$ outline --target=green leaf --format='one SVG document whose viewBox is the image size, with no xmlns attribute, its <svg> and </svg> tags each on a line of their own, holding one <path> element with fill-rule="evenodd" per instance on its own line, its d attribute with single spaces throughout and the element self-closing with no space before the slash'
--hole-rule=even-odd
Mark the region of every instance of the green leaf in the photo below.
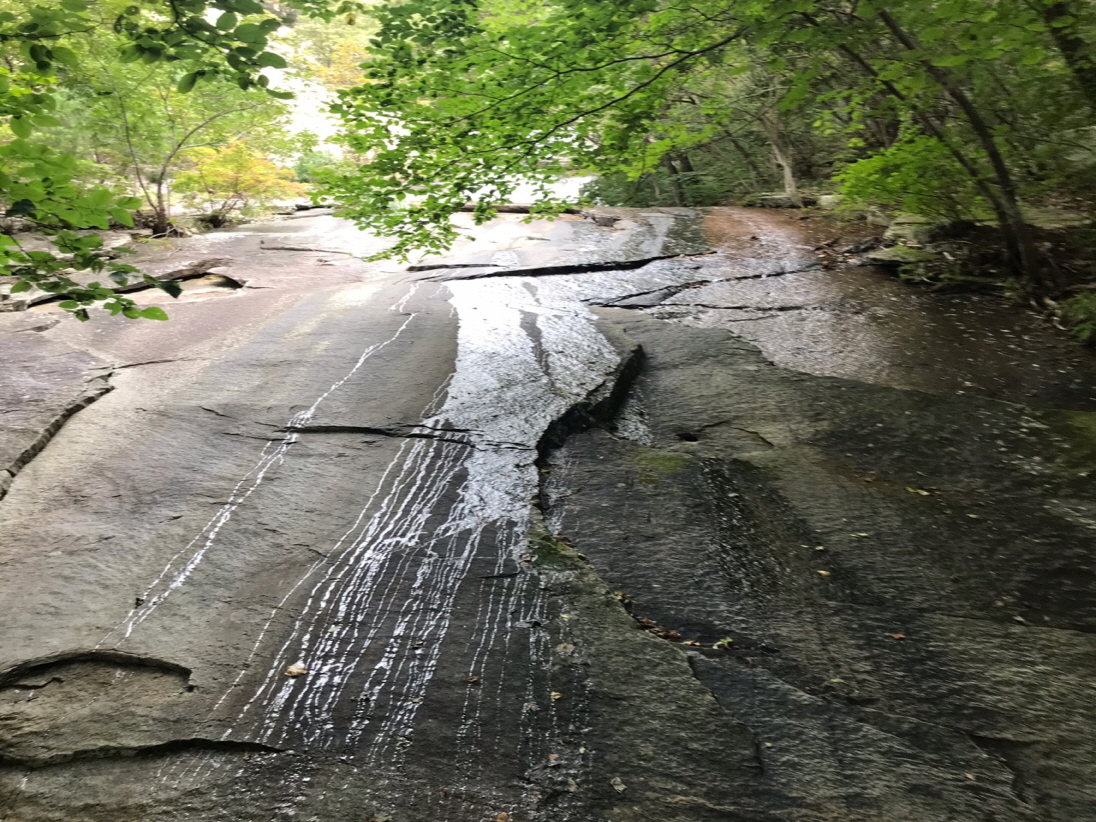
<svg viewBox="0 0 1096 822">
<path fill-rule="evenodd" d="M 155 306 L 151 306 L 140 311 L 140 317 L 147 319 L 162 321 L 168 320 L 168 314 L 162 309 Z"/>
<path fill-rule="evenodd" d="M 22 280 L 15 283 L 11 288 L 10 292 L 13 294 L 29 291 L 33 286 L 28 282 Z"/>
<path fill-rule="evenodd" d="M 237 15 L 232 12 L 225 12 L 219 16 L 215 24 L 216 28 L 222 31 L 230 31 L 236 27 L 239 19 Z"/>
<path fill-rule="evenodd" d="M 258 65 L 268 67 L 284 69 L 288 66 L 287 61 L 281 56 L 275 53 L 267 51 L 260 54 L 256 61 Z"/>
<path fill-rule="evenodd" d="M 199 77 L 199 72 L 190 72 L 182 77 L 175 88 L 181 93 L 188 93 L 193 89 Z"/>
<path fill-rule="evenodd" d="M 52 51 L 53 59 L 58 62 L 71 67 L 78 65 L 78 59 L 76 53 L 67 47 L 59 46 L 53 46 Z"/>
<path fill-rule="evenodd" d="M 110 217 L 115 222 L 128 227 L 134 227 L 134 221 L 132 215 L 127 210 L 115 208 L 110 210 Z"/>
<path fill-rule="evenodd" d="M 952 67 L 962 65 L 966 63 L 971 59 L 969 55 L 945 55 L 931 59 L 932 65 L 939 67 Z"/>
<path fill-rule="evenodd" d="M 29 138 L 33 132 L 33 127 L 30 121 L 23 117 L 16 116 L 11 118 L 9 122 L 9 126 L 12 132 L 17 136 L 23 138 Z"/>
<path fill-rule="evenodd" d="M 77 301 L 73 300 L 64 300 L 59 303 L 58 307 L 64 310 L 71 311 L 77 309 L 80 305 Z"/>
<path fill-rule="evenodd" d="M 244 43 L 257 43 L 265 40 L 265 35 L 261 28 L 255 24 L 248 23 L 239 26 L 233 31 L 234 36 Z"/>
<path fill-rule="evenodd" d="M 181 295 L 182 291 L 179 281 L 171 280 L 172 281 L 157 282 L 156 285 L 162 290 L 174 298 L 177 298 Z"/>
</svg>

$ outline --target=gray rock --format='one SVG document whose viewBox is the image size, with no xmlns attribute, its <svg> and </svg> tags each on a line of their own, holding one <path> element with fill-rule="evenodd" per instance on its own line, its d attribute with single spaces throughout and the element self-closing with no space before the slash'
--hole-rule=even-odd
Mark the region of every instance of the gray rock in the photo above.
<svg viewBox="0 0 1096 822">
<path fill-rule="evenodd" d="M 864 255 L 864 259 L 871 264 L 886 266 L 901 266 L 929 262 L 938 259 L 938 255 L 931 252 L 902 245 L 897 245 L 873 250 Z"/>
<path fill-rule="evenodd" d="M 759 208 L 796 208 L 815 205 L 818 199 L 811 195 L 801 194 L 798 203 L 788 195 L 781 192 L 775 193 L 759 193 L 748 196 L 743 202 L 743 206 Z"/>
<path fill-rule="evenodd" d="M 920 215 L 902 213 L 895 216 L 891 221 L 884 235 L 884 240 L 891 243 L 910 245 L 923 245 L 929 243 L 947 223 L 943 221 Z"/>
</svg>

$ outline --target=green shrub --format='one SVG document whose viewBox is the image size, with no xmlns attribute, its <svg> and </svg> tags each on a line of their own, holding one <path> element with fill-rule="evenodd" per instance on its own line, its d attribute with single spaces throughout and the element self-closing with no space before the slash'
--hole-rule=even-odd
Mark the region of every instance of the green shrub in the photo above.
<svg viewBox="0 0 1096 822">
<path fill-rule="evenodd" d="M 1072 333 L 1087 344 L 1096 344 L 1096 292 L 1082 292 L 1062 302 L 1060 309 L 1061 317 L 1070 323 Z"/>
<path fill-rule="evenodd" d="M 855 208 L 867 205 L 878 205 L 892 211 L 939 217 L 949 221 L 978 218 L 985 209 L 970 177 L 956 162 L 945 146 L 934 138 L 910 133 L 886 149 L 846 166 L 836 177 L 844 208 Z"/>
</svg>

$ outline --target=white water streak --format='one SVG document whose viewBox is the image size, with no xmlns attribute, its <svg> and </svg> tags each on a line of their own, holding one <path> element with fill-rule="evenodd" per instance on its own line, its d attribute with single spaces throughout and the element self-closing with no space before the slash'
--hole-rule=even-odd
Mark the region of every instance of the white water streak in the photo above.
<svg viewBox="0 0 1096 822">
<path fill-rule="evenodd" d="M 355 375 L 360 368 L 374 355 L 397 339 L 418 315 L 411 314 L 390 338 L 366 348 L 349 371 L 314 400 L 307 409 L 294 415 L 284 427 L 286 432 L 281 441 L 264 445 L 256 463 L 235 486 L 229 497 L 205 527 L 183 548 L 172 557 L 156 579 L 150 584 L 141 597 L 142 603 L 104 637 L 96 647 L 101 647 L 120 631 L 119 643 L 129 637 L 135 628 L 147 619 L 174 592 L 182 587 L 201 563 L 234 513 L 262 483 L 271 468 L 282 463 L 291 446 L 298 441 L 298 430 L 312 420 L 323 401 Z M 397 306 L 408 300 L 409 294 Z"/>
</svg>

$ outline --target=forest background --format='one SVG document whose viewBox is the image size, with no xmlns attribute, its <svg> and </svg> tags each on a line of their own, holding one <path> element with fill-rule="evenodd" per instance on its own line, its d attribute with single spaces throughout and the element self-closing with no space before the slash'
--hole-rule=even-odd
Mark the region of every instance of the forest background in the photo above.
<svg viewBox="0 0 1096 822">
<path fill-rule="evenodd" d="M 101 242 L 100 229 L 139 226 L 158 236 L 179 230 L 182 212 L 199 214 L 206 225 L 218 226 L 274 202 L 311 196 L 337 201 L 345 217 L 392 239 L 392 256 L 443 249 L 456 238 L 451 215 L 469 207 L 482 222 L 522 184 L 538 192 L 533 215 L 559 212 L 552 186 L 562 175 L 594 175 L 586 197 L 610 205 L 712 205 L 748 201 L 759 192 L 781 191 L 766 203 L 796 207 L 830 194 L 849 218 L 912 214 L 991 249 L 974 274 L 993 273 L 1012 292 L 1053 306 L 1086 338 L 1096 333 L 1096 5 L 1086 0 L 553 0 L 413 0 L 367 3 L 350 0 L 55 0 L 0 1 L 0 109 L 9 133 L 0 140 L 0 197 L 9 224 L 0 244 L 12 294 L 38 289 L 66 297 L 61 305 L 83 319 L 95 304 L 130 317 L 165 318 L 159 307 L 139 309 L 116 288 L 142 275 Z M 17 227 L 49 236 L 47 248 L 26 246 Z M 319 109 L 328 109 L 341 125 L 333 136 Z"/>
</svg>

